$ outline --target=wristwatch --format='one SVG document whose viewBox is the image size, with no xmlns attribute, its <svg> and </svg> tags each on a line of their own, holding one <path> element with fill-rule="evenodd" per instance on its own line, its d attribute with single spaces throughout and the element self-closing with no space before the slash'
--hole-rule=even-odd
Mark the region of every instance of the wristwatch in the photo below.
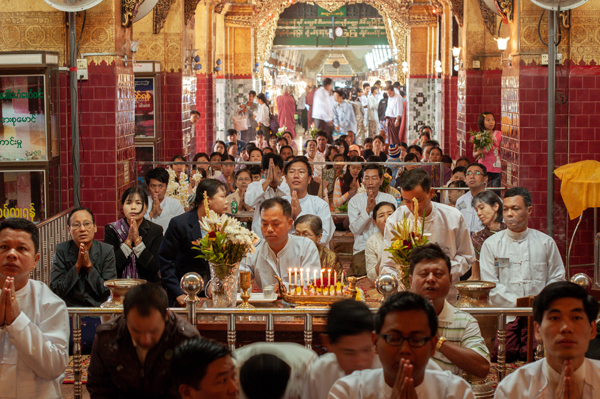
<svg viewBox="0 0 600 399">
<path fill-rule="evenodd" d="M 447 340 L 445 337 L 440 337 L 437 343 L 435 350 L 438 352 L 439 352 L 442 346 Z"/>
</svg>

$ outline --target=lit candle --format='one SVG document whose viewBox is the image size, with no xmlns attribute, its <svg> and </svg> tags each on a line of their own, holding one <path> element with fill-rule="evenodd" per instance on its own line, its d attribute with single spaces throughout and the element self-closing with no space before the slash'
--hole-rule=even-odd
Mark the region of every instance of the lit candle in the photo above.
<svg viewBox="0 0 600 399">
<path fill-rule="evenodd" d="M 324 271 L 322 268 L 320 271 L 320 285 L 322 289 L 323 286 L 323 275 Z"/>
<path fill-rule="evenodd" d="M 327 285 L 329 286 L 331 283 L 331 269 L 328 269 L 328 280 Z"/>
<path fill-rule="evenodd" d="M 295 284 L 293 285 L 298 286 L 298 272 L 297 274 L 298 269 L 296 268 L 294 268 L 295 276 Z"/>
<path fill-rule="evenodd" d="M 300 286 L 303 287 L 304 287 L 303 278 L 303 270 L 305 269 L 301 268 L 300 269 Z"/>
<path fill-rule="evenodd" d="M 337 271 L 334 271 L 334 286 L 338 285 L 337 284 Z"/>
<path fill-rule="evenodd" d="M 288 281 L 290 288 L 292 283 L 291 272 L 291 268 L 288 268 Z"/>
<path fill-rule="evenodd" d="M 316 269 L 313 269 L 313 284 L 316 288 Z"/>
</svg>

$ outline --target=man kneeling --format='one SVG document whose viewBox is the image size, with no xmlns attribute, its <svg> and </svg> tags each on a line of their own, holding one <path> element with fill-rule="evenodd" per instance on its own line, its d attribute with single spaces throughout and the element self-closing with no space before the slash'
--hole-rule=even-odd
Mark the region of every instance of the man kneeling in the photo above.
<svg viewBox="0 0 600 399">
<path fill-rule="evenodd" d="M 574 283 L 564 281 L 548 284 L 533 301 L 534 326 L 536 339 L 544 343 L 546 355 L 544 359 L 526 365 L 516 370 L 500 382 L 495 394 L 498 399 L 509 398 L 513 399 L 522 398 L 589 399 L 598 397 L 598 381 L 600 381 L 600 361 L 584 358 L 590 341 L 597 336 L 596 321 L 599 309 L 598 303 L 592 296 L 588 295 L 585 289 Z"/>
<path fill-rule="evenodd" d="M 438 371 L 427 369 L 429 359 L 436 351 L 438 322 L 435 310 L 428 300 L 414 293 L 408 292 L 400 292 L 389 297 L 382 305 L 375 317 L 375 332 L 372 339 L 382 365 L 382 369 L 356 371 L 352 374 L 342 378 L 335 383 L 329 394 L 328 399 L 359 398 L 386 399 L 390 398 L 415 399 L 443 398 L 450 399 L 473 399 L 474 395 L 468 383 L 463 379 L 452 374 L 448 371 Z"/>
</svg>

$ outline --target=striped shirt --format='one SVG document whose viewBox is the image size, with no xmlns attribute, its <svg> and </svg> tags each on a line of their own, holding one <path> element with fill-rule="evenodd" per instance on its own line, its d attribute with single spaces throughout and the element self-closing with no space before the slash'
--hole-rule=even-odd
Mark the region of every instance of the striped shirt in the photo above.
<svg viewBox="0 0 600 399">
<path fill-rule="evenodd" d="M 488 349 L 481 335 L 480 329 L 477 321 L 473 316 L 454 307 L 446 301 L 442 310 L 438 317 L 438 336 L 447 338 L 447 342 L 474 350 L 489 361 L 490 357 Z M 459 374 L 462 371 L 440 352 L 436 351 L 432 358 L 442 369 L 450 371 L 455 374 Z"/>
</svg>

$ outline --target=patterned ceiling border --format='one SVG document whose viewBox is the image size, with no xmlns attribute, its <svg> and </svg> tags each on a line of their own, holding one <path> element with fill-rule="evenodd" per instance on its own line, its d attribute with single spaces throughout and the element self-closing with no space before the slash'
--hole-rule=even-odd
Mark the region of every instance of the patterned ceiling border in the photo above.
<svg viewBox="0 0 600 399">
<path fill-rule="evenodd" d="M 158 34 L 164 25 L 171 5 L 173 0 L 159 0 L 153 9 L 153 33 Z"/>
</svg>

